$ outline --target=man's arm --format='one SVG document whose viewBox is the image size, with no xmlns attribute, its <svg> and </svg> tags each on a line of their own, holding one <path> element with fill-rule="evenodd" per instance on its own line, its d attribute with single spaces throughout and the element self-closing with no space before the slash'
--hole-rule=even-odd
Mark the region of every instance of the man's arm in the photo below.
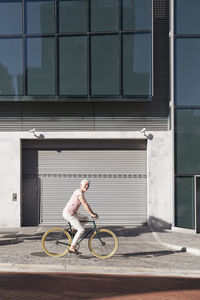
<svg viewBox="0 0 200 300">
<path fill-rule="evenodd" d="M 91 215 L 91 217 L 96 218 L 99 216 L 95 213 L 93 211 L 89 205 L 84 197 L 80 196 L 79 195 L 79 199 L 83 205 L 85 210 Z"/>
</svg>

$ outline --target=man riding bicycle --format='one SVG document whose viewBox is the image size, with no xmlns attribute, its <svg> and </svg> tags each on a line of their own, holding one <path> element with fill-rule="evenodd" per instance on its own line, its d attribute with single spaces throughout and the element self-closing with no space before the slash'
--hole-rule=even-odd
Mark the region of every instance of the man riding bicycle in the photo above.
<svg viewBox="0 0 200 300">
<path fill-rule="evenodd" d="M 90 183 L 91 182 L 87 179 L 83 180 L 82 180 L 80 184 L 80 188 L 75 190 L 70 199 L 63 210 L 63 218 L 69 222 L 71 223 L 71 224 L 77 231 L 73 239 L 70 249 L 70 253 L 78 254 L 82 254 L 76 248 L 77 243 L 80 238 L 84 232 L 85 230 L 81 223 L 80 222 L 80 218 L 77 213 L 81 205 L 82 204 L 85 210 L 90 214 L 92 218 L 98 218 L 98 215 L 95 213 L 93 211 L 87 202 L 84 196 L 84 193 L 88 190 Z"/>
</svg>

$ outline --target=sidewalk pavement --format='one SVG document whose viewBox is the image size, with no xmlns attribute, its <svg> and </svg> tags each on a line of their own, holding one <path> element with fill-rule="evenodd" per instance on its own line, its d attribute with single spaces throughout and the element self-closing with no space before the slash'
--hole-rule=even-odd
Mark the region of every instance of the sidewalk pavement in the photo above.
<svg viewBox="0 0 200 300">
<path fill-rule="evenodd" d="M 101 260 L 96 258 L 89 252 L 86 239 L 81 245 L 82 255 L 76 256 L 72 254 L 67 254 L 64 258 L 55 259 L 48 256 L 43 252 L 41 241 L 42 235 L 49 227 L 40 226 L 38 227 L 27 227 L 8 229 L 0 229 L 0 271 L 31 271 L 48 272 L 52 271 L 61 272 L 111 273 L 132 274 L 170 275 L 179 276 L 191 276 L 200 277 L 200 262 L 198 258 L 200 255 L 200 235 L 196 234 L 177 232 L 173 230 L 167 230 L 161 229 L 153 230 L 148 227 L 108 227 L 115 232 L 119 240 L 119 248 L 117 254 L 109 260 Z"/>
<path fill-rule="evenodd" d="M 156 230 L 152 230 L 152 232 L 157 241 L 164 246 L 165 246 L 174 250 L 181 250 L 186 252 L 190 254 L 200 256 L 200 234 L 196 234 L 192 232 L 185 233 L 183 232 L 173 230 L 159 230 L 161 231 L 154 229 Z"/>
</svg>

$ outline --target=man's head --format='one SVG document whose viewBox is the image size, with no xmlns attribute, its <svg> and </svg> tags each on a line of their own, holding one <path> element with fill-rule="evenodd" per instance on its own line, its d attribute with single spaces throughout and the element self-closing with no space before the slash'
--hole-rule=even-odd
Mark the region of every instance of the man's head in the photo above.
<svg viewBox="0 0 200 300">
<path fill-rule="evenodd" d="M 90 183 L 91 182 L 87 179 L 85 179 L 81 181 L 80 186 L 81 190 L 84 192 L 88 190 Z"/>
</svg>

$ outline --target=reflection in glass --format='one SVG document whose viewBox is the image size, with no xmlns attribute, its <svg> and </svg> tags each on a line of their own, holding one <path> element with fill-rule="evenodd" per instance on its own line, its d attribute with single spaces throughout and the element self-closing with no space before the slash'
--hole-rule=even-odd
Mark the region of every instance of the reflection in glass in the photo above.
<svg viewBox="0 0 200 300">
<path fill-rule="evenodd" d="M 22 0 L 11 0 L 9 1 L 0 1 L 0 34 L 22 34 Z"/>
<path fill-rule="evenodd" d="M 0 39 L 0 96 L 5 95 L 22 95 L 23 93 L 23 70 L 22 47 L 22 39 L 12 38 L 14 39 L 10 39 L 4 38 L 6 39 Z"/>
<path fill-rule="evenodd" d="M 118 35 L 102 35 L 98 36 L 91 36 L 91 77 L 92 85 L 91 87 L 92 91 L 92 95 L 119 95 L 119 40 Z"/>
<path fill-rule="evenodd" d="M 118 26 L 119 26 L 118 22 L 119 14 L 118 8 L 119 8 L 118 4 L 119 4 L 118 0 L 93 0 L 89 3 L 91 3 L 91 31 L 105 31 L 118 30 Z"/>
<path fill-rule="evenodd" d="M 60 95 L 87 95 L 87 38 L 84 36 L 74 36 L 72 37 L 60 37 L 59 42 L 59 71 L 60 91 Z"/>
<path fill-rule="evenodd" d="M 27 89 L 28 95 L 55 95 L 55 49 L 54 38 L 50 37 L 44 37 L 42 38 L 27 38 L 26 42 L 27 50 Z"/>
<path fill-rule="evenodd" d="M 151 67 L 152 63 L 151 52 L 151 34 L 146 33 L 144 34 L 124 34 L 123 37 L 123 94 L 126 96 L 134 95 L 143 96 L 141 95 L 150 96 L 151 94 Z"/>
<path fill-rule="evenodd" d="M 199 99 L 200 91 L 200 86 L 199 82 L 200 74 L 200 38 L 176 38 L 175 51 L 176 58 L 175 61 L 175 99 L 177 105 L 200 105 L 200 97 Z"/>
<path fill-rule="evenodd" d="M 199 16 L 200 6 L 200 1 L 198 0 L 175 0 L 175 33 L 180 34 L 200 34 L 200 20 Z"/>
<path fill-rule="evenodd" d="M 152 17 L 152 0 L 124 0 L 122 1 L 123 13 L 123 29 L 126 30 L 134 30 L 151 29 Z"/>
<path fill-rule="evenodd" d="M 178 177 L 180 178 L 176 178 L 176 183 L 175 204 L 175 226 L 184 228 L 193 229 L 194 229 L 195 225 L 194 204 L 194 181 L 193 177 Z"/>
<path fill-rule="evenodd" d="M 75 32 L 86 32 L 86 26 L 87 22 L 86 19 L 87 13 L 87 9 L 86 0 L 59 0 L 58 4 L 59 16 L 59 31 L 60 33 Z"/>
<path fill-rule="evenodd" d="M 44 0 L 40 1 L 36 0 L 26 0 L 25 5 L 25 21 L 26 33 L 53 33 L 54 31 L 54 0 Z"/>
<path fill-rule="evenodd" d="M 200 157 L 199 153 L 200 145 L 200 109 L 178 109 L 176 112 L 176 137 L 175 141 L 176 157 L 176 172 L 178 175 L 185 174 L 189 174 L 191 175 L 196 174 L 200 174 Z"/>
</svg>

